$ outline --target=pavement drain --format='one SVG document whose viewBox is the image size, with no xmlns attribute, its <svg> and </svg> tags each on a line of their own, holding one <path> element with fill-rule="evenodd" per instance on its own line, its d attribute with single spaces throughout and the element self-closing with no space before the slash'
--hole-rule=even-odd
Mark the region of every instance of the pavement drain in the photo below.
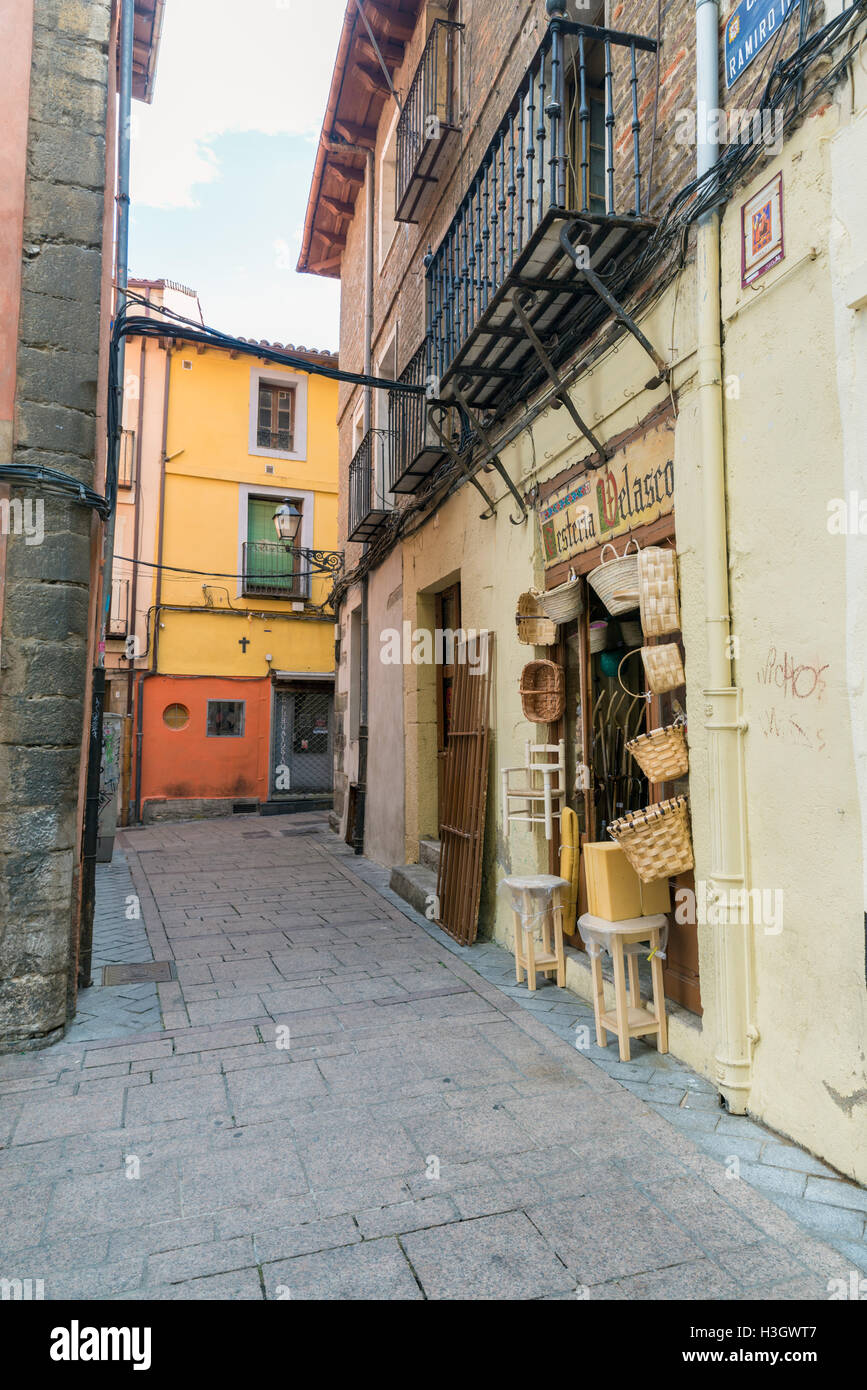
<svg viewBox="0 0 867 1390">
<path fill-rule="evenodd" d="M 106 965 L 103 970 L 103 986 L 115 986 L 132 983 L 155 982 L 166 982 L 177 978 L 172 961 L 152 961 L 127 964 Z"/>
</svg>

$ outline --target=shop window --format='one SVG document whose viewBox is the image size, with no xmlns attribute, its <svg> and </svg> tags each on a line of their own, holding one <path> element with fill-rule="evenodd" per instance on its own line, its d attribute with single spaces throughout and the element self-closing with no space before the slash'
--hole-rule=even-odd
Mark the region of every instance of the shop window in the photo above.
<svg viewBox="0 0 867 1390">
<path fill-rule="evenodd" d="M 207 737 L 244 737 L 245 701 L 219 701 L 209 700 L 207 710 Z"/>
<path fill-rule="evenodd" d="M 190 717 L 189 709 L 181 703 L 173 703 L 166 706 L 163 712 L 163 723 L 172 730 L 179 730 L 184 728 L 188 725 Z"/>
</svg>

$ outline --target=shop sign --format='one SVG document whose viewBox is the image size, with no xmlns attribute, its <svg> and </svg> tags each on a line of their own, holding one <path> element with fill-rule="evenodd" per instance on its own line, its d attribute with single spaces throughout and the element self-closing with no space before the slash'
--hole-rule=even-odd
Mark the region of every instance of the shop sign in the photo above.
<svg viewBox="0 0 867 1390">
<path fill-rule="evenodd" d="M 538 508 L 545 568 L 550 568 L 671 513 L 674 507 L 673 431 L 669 420 L 652 429 L 640 439 L 631 439 L 599 470 L 579 474 L 546 499 Z"/>
<path fill-rule="evenodd" d="M 725 71 L 727 88 L 731 88 L 757 55 L 779 32 L 786 17 L 798 0 L 742 0 L 726 23 L 725 32 Z"/>
</svg>

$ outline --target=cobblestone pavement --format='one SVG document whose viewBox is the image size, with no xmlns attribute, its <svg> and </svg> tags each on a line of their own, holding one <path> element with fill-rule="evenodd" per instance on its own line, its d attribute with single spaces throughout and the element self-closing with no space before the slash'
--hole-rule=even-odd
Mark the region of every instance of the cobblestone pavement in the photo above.
<svg viewBox="0 0 867 1390">
<path fill-rule="evenodd" d="M 468 953 L 375 890 L 376 869 L 352 858 L 315 820 L 292 817 L 264 830 L 236 821 L 158 826 L 122 836 L 156 961 L 174 959 L 178 979 L 158 986 L 163 1027 L 133 1037 L 62 1042 L 41 1053 L 0 1058 L 0 1276 L 44 1280 L 46 1298 L 171 1299 L 354 1298 L 825 1299 L 830 1278 L 849 1279 L 852 1262 L 747 1182 L 729 1179 L 719 1157 L 701 1152 L 673 1100 L 636 1093 L 566 1039 L 581 1002 L 545 990 L 531 1009 L 468 962 L 497 973 L 510 958 L 485 944 Z M 677 1095 L 708 1098 L 675 1063 Z M 640 1063 L 624 1081 L 654 1089 Z"/>
</svg>

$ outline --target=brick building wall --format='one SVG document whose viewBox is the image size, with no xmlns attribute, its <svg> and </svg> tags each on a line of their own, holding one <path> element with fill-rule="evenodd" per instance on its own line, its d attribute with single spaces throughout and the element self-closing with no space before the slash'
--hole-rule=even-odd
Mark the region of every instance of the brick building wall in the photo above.
<svg viewBox="0 0 867 1390">
<path fill-rule="evenodd" d="M 0 684 L 0 1045 L 40 1046 L 65 1026 L 68 980 L 74 967 L 76 819 L 86 689 L 92 512 L 56 495 L 44 495 L 45 541 L 29 546 L 24 535 L 8 535 Z M 105 0 L 35 0 L 13 461 L 24 464 L 43 464 L 93 484 L 96 450 L 109 43 L 112 6 Z M 11 495 L 26 498 L 28 490 L 16 485 Z"/>
</svg>

